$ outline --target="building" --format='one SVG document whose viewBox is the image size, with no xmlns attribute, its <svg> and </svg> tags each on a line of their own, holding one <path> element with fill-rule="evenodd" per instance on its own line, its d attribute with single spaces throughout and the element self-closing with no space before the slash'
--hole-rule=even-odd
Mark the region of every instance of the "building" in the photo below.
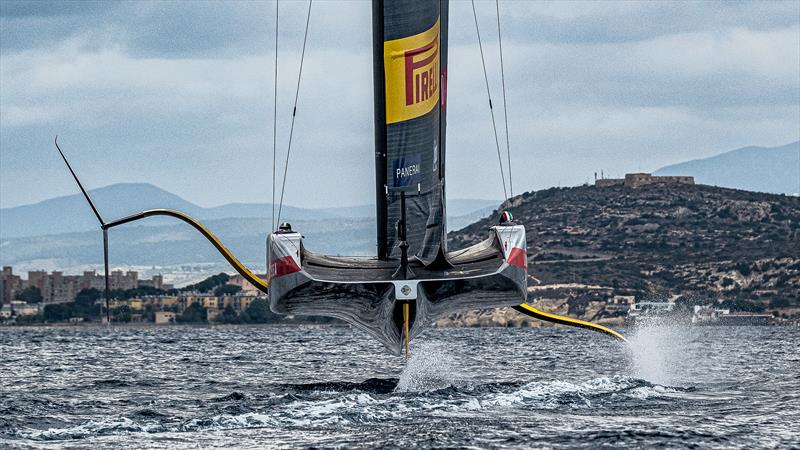
<svg viewBox="0 0 800 450">
<path fill-rule="evenodd" d="M 251 295 L 256 296 L 262 294 L 262 291 L 244 278 L 241 274 L 235 274 L 230 277 L 227 283 L 240 286 L 242 289 L 242 294 L 247 295 Z M 267 281 L 268 278 L 266 274 L 256 274 L 257 277 Z"/>
<path fill-rule="evenodd" d="M 12 267 L 5 266 L 2 271 L 0 281 L 0 294 L 2 294 L 2 317 L 9 318 L 16 316 L 33 315 L 40 313 L 46 304 L 72 302 L 82 289 L 96 289 L 102 292 L 105 288 L 105 277 L 95 271 L 85 271 L 80 275 L 65 275 L 61 272 L 29 271 L 27 280 L 13 273 Z M 160 316 L 160 323 L 166 323 L 195 303 L 199 304 L 207 310 L 209 320 L 213 320 L 228 307 L 239 313 L 245 311 L 255 299 L 265 298 L 261 291 L 241 277 L 237 275 L 231 278 L 230 283 L 240 285 L 243 289 L 235 295 L 217 296 L 211 293 L 181 292 L 170 295 L 145 295 L 127 299 L 114 299 L 110 301 L 111 309 L 126 306 L 131 308 L 133 321 L 141 320 L 142 314 L 157 313 L 168 313 Z M 173 289 L 173 285 L 165 283 L 162 275 L 155 275 L 149 280 L 139 280 L 137 272 L 116 270 L 111 273 L 109 278 L 111 289 L 130 289 L 147 286 L 165 291 Z M 28 287 L 37 287 L 43 296 L 41 304 L 31 305 L 14 299 L 15 295 Z"/>
<path fill-rule="evenodd" d="M 34 316 L 40 313 L 41 309 L 39 304 L 29 304 L 25 302 L 21 301 L 11 301 L 11 308 L 14 316 Z"/>
<path fill-rule="evenodd" d="M 633 173 L 625 175 L 625 178 L 603 178 L 595 180 L 595 187 L 623 186 L 632 188 L 636 188 L 647 185 L 654 184 L 682 184 L 691 185 L 695 184 L 694 176 L 654 176 L 648 173 Z"/>
<path fill-rule="evenodd" d="M 84 271 L 82 275 L 65 275 L 60 271 L 54 271 L 50 273 L 43 271 L 29 271 L 26 280 L 17 275 L 13 274 L 13 268 L 5 265 L 0 276 L 0 304 L 8 304 L 13 301 L 16 294 L 28 287 L 37 287 L 42 295 L 42 302 L 46 304 L 53 303 L 63 303 L 73 301 L 79 292 L 84 289 L 96 289 L 103 292 L 105 288 L 105 277 L 95 271 Z M 151 280 L 139 280 L 137 271 L 129 271 L 125 272 L 119 270 L 111 272 L 109 279 L 110 289 L 115 290 L 125 290 L 148 286 L 158 289 L 167 290 L 173 289 L 173 285 L 164 283 L 162 275 L 154 275 Z"/>
<path fill-rule="evenodd" d="M 644 301 L 631 304 L 625 321 L 629 324 L 635 324 L 640 320 L 647 318 L 668 317 L 672 315 L 675 309 L 675 302 L 654 302 Z"/>
<path fill-rule="evenodd" d="M 157 295 L 155 296 L 146 296 L 142 297 L 142 301 L 144 305 L 148 305 L 154 310 L 173 310 L 179 303 L 179 297 L 174 295 Z"/>
<path fill-rule="evenodd" d="M 151 287 L 155 289 L 164 290 L 171 290 L 175 287 L 171 284 L 164 283 L 163 275 L 155 275 L 149 280 L 138 280 L 138 287 Z"/>
<path fill-rule="evenodd" d="M 138 273 L 135 271 L 129 271 L 125 274 L 120 270 L 116 270 L 111 272 L 109 277 L 112 290 L 122 290 L 135 289 L 138 285 Z"/>
<path fill-rule="evenodd" d="M 691 322 L 695 325 L 712 325 L 725 326 L 748 325 L 769 325 L 773 319 L 772 315 L 765 314 L 733 313 L 728 309 L 718 309 L 708 305 L 705 306 L 695 305 Z"/>
<path fill-rule="evenodd" d="M 4 266 L 0 275 L 0 305 L 10 304 L 16 293 L 24 289 L 23 285 L 23 281 L 20 276 L 13 274 L 13 268 L 9 266 Z"/>
<path fill-rule="evenodd" d="M 43 303 L 63 303 L 73 301 L 78 292 L 82 289 L 82 276 L 65 276 L 61 271 L 54 271 L 49 274 L 44 271 L 28 271 L 27 286 L 39 288 L 43 299 Z"/>
<path fill-rule="evenodd" d="M 93 288 L 101 291 L 105 289 L 104 277 L 97 275 L 95 271 L 84 271 L 81 280 L 81 289 L 91 289 Z"/>
<path fill-rule="evenodd" d="M 175 323 L 176 319 L 176 313 L 169 311 L 159 311 L 155 313 L 155 324 L 168 324 Z"/>
<path fill-rule="evenodd" d="M 40 305 L 36 304 L 29 304 L 23 301 L 13 300 L 7 304 L 0 305 L 0 319 L 8 319 L 17 316 L 34 316 L 40 313 L 41 311 Z"/>
</svg>

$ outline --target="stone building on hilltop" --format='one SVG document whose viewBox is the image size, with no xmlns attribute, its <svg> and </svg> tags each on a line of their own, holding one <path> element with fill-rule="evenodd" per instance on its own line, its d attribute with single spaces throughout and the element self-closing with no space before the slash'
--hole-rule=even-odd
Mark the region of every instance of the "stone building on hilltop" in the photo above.
<svg viewBox="0 0 800 450">
<path fill-rule="evenodd" d="M 694 176 L 654 176 L 649 173 L 633 173 L 626 174 L 624 178 L 604 178 L 595 180 L 595 187 L 623 186 L 633 188 L 637 188 L 645 185 L 656 184 L 682 184 L 691 185 L 695 184 Z"/>
</svg>

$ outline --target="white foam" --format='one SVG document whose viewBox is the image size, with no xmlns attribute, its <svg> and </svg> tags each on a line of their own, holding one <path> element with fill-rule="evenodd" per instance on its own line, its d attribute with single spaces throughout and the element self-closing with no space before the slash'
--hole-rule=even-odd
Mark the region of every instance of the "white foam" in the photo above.
<svg viewBox="0 0 800 450">
<path fill-rule="evenodd" d="M 303 424 L 317 426 L 323 426 L 384 420 L 398 417 L 403 414 L 405 406 L 399 403 L 400 398 L 376 399 L 365 393 L 351 393 L 340 397 L 321 400 L 304 400 L 291 403 L 276 412 L 282 416 L 280 420 L 288 424 L 297 425 Z"/>
<path fill-rule="evenodd" d="M 464 377 L 459 376 L 454 357 L 448 351 L 447 346 L 429 341 L 414 348 L 410 358 L 401 374 L 395 392 L 422 392 L 442 389 L 464 383 Z"/>
<path fill-rule="evenodd" d="M 661 386 L 638 386 L 641 382 L 633 378 L 622 376 L 596 378 L 579 383 L 557 380 L 531 382 L 512 392 L 496 394 L 486 399 L 476 400 L 478 403 L 469 402 L 462 406 L 469 410 L 498 407 L 503 408 L 515 407 L 521 405 L 528 405 L 538 408 L 553 409 L 561 407 L 568 402 L 574 407 L 581 408 L 592 406 L 592 397 L 601 396 L 606 396 L 610 399 L 616 396 L 620 396 L 639 399 L 666 396 L 675 391 Z"/>
<path fill-rule="evenodd" d="M 72 439 L 83 438 L 92 435 L 111 433 L 116 434 L 157 431 L 159 425 L 147 425 L 140 424 L 126 417 L 115 417 L 96 421 L 91 420 L 79 425 L 65 428 L 53 428 L 45 430 L 28 429 L 20 431 L 18 435 L 26 439 L 41 440 Z"/>
</svg>

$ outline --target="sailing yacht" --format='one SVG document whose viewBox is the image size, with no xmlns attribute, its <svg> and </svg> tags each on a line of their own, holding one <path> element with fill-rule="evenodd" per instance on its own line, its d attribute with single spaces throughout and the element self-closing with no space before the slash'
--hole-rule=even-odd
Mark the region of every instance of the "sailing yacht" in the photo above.
<svg viewBox="0 0 800 450">
<path fill-rule="evenodd" d="M 448 1 L 374 0 L 373 5 L 373 59 L 375 159 L 377 236 L 377 256 L 372 258 L 339 257 L 317 254 L 304 245 L 301 230 L 280 230 L 269 235 L 270 306 L 277 313 L 331 316 L 344 320 L 368 332 L 392 351 L 400 352 L 406 340 L 415 337 L 436 318 L 461 310 L 515 306 L 525 302 L 527 290 L 527 264 L 525 226 L 509 223 L 492 227 L 484 241 L 469 248 L 449 252 L 446 237 L 445 165 L 447 96 Z"/>
<path fill-rule="evenodd" d="M 624 340 L 620 334 L 599 325 L 543 312 L 525 303 L 527 295 L 527 256 L 525 227 L 510 220 L 508 211 L 500 215 L 507 220 L 487 230 L 486 239 L 472 247 L 450 251 L 446 238 L 446 130 L 448 38 L 448 0 L 372 0 L 374 118 L 374 153 L 364 152 L 374 158 L 377 229 L 376 257 L 346 257 L 321 255 L 306 248 L 301 231 L 284 224 L 269 233 L 267 241 L 268 280 L 261 279 L 240 262 L 205 226 L 182 212 L 164 209 L 148 210 L 105 223 L 56 141 L 55 145 L 98 220 L 103 233 L 106 286 L 106 312 L 108 321 L 108 229 L 152 216 L 163 215 L 182 220 L 204 235 L 245 279 L 269 295 L 271 310 L 280 314 L 328 316 L 341 319 L 369 333 L 393 353 L 408 352 L 409 342 L 437 318 L 462 310 L 511 307 L 524 314 L 547 321 L 599 331 Z"/>
</svg>

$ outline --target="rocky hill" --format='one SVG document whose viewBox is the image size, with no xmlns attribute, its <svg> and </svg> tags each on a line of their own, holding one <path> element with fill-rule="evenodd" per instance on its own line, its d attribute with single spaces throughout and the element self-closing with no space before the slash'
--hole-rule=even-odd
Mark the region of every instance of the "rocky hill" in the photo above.
<svg viewBox="0 0 800 450">
<path fill-rule="evenodd" d="M 800 197 L 759 193 L 700 185 L 675 185 L 657 184 L 634 189 L 622 186 L 599 188 L 587 186 L 550 189 L 522 194 L 504 205 L 527 230 L 529 265 L 529 301 L 560 312 L 602 322 L 620 320 L 614 303 L 634 299 L 665 300 L 680 297 L 683 305 L 717 302 L 741 310 L 771 310 L 798 305 L 800 297 Z M 485 238 L 487 229 L 498 221 L 496 211 L 492 216 L 449 235 L 451 249 L 469 245 Z M 458 321 L 480 323 L 495 320 L 463 316 Z"/>
</svg>

